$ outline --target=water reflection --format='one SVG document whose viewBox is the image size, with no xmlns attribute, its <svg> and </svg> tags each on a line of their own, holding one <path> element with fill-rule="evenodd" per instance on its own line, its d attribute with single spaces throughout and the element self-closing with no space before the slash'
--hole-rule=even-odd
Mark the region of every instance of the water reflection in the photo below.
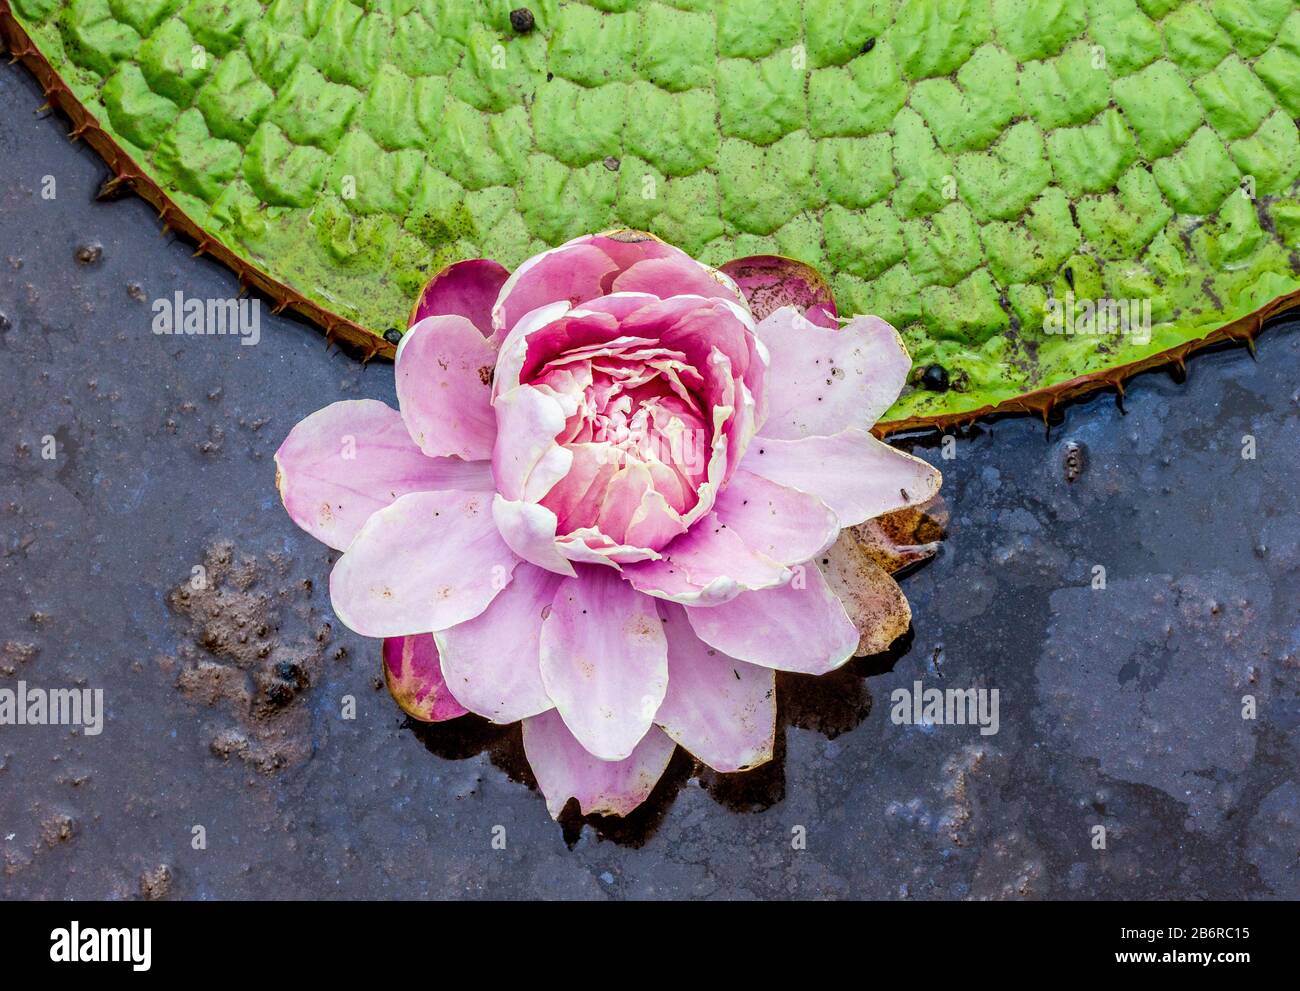
<svg viewBox="0 0 1300 991">
<path fill-rule="evenodd" d="M 580 815 L 577 801 L 571 798 L 558 823 L 570 848 L 578 843 L 584 826 L 591 826 L 601 839 L 634 848 L 642 846 L 654 835 L 681 789 L 694 777 L 709 796 L 728 810 L 741 814 L 760 813 L 780 803 L 785 795 L 786 729 L 792 727 L 818 732 L 830 740 L 857 727 L 871 715 L 873 704 L 867 679 L 891 671 L 912 649 L 914 637 L 911 627 L 888 651 L 868 657 L 855 658 L 836 671 L 818 677 L 778 672 L 776 682 L 778 704 L 773 759 L 751 771 L 723 774 L 707 768 L 679 746 L 659 782 L 645 802 L 626 817 Z M 404 725 L 436 758 L 457 761 L 483 754 L 510 779 L 538 792 L 537 784 L 524 753 L 520 723 L 502 727 L 472 714 L 439 723 L 423 723 L 408 719 Z"/>
</svg>

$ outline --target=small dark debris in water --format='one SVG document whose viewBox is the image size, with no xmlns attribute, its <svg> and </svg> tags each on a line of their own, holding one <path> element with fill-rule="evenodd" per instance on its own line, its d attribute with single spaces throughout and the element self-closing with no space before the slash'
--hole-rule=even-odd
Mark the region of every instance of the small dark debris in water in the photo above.
<svg viewBox="0 0 1300 991">
<path fill-rule="evenodd" d="M 510 12 L 509 17 L 512 28 L 518 33 L 523 34 L 530 32 L 535 28 L 535 17 L 529 8 L 518 8 Z"/>
<path fill-rule="evenodd" d="M 621 163 L 617 157 L 613 156 L 609 156 L 604 159 L 603 165 L 610 171 L 615 172 L 619 170 Z"/>
<path fill-rule="evenodd" d="M 12 323 L 5 313 L 0 310 L 0 332 L 8 331 L 12 327 Z"/>
<path fill-rule="evenodd" d="M 101 243 L 91 241 L 81 245 L 77 249 L 75 255 L 77 262 L 83 265 L 93 265 L 100 261 L 103 251 Z"/>
<path fill-rule="evenodd" d="M 876 40 L 874 37 L 866 40 L 863 44 L 861 50 L 861 54 L 866 54 L 872 51 L 876 44 Z"/>
<path fill-rule="evenodd" d="M 59 844 L 69 842 L 79 833 L 79 825 L 74 817 L 64 812 L 56 812 L 48 815 L 41 820 L 40 827 L 43 840 L 47 847 L 53 848 Z"/>
<path fill-rule="evenodd" d="M 400 332 L 394 328 L 390 328 L 385 331 L 383 336 L 385 341 L 391 344 L 396 345 L 400 343 L 402 336 Z"/>
<path fill-rule="evenodd" d="M 274 680 L 267 685 L 266 691 L 267 699 L 273 706 L 280 707 L 286 706 L 292 701 L 296 694 L 295 687 L 287 682 Z"/>
<path fill-rule="evenodd" d="M 946 392 L 949 387 L 949 376 L 947 370 L 941 365 L 933 364 L 926 367 L 923 371 L 921 379 L 922 386 L 929 391 L 940 392 Z"/>
<path fill-rule="evenodd" d="M 172 872 L 168 864 L 159 864 L 156 868 L 143 872 L 139 880 L 139 894 L 142 899 L 150 901 L 159 900 L 167 897 L 171 890 L 172 882 Z"/>
<path fill-rule="evenodd" d="M 140 283 L 136 282 L 132 282 L 127 285 L 126 291 L 129 297 L 134 300 L 142 303 L 146 301 L 146 295 L 144 290 Z"/>
<path fill-rule="evenodd" d="M 1085 453 L 1081 444 L 1071 441 L 1066 443 L 1064 450 L 1063 465 L 1066 482 L 1073 483 L 1083 471 L 1086 464 Z"/>
</svg>

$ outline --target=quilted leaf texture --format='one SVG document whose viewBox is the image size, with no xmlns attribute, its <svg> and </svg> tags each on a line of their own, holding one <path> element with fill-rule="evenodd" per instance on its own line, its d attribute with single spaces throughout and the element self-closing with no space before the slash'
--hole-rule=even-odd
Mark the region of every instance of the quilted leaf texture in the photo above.
<svg viewBox="0 0 1300 991">
<path fill-rule="evenodd" d="M 1294 0 L 235 0 L 0 0 L 5 42 L 89 116 L 118 171 L 135 171 L 229 263 L 268 277 L 288 301 L 330 327 L 345 325 L 378 353 L 392 353 L 384 331 L 401 330 L 418 289 L 443 266 L 482 255 L 509 265 L 580 234 L 622 225 L 649 230 L 714 265 L 749 254 L 783 254 L 816 266 L 833 284 L 840 313 L 876 313 L 902 329 L 919 372 L 887 418 L 897 423 L 945 422 L 991 406 L 1032 408 L 1172 355 L 1176 359 L 1221 328 L 1243 337 L 1300 291 L 1300 5 Z M 1052 333 L 1067 301 L 1149 305 L 1150 327 L 1135 333 Z M 936 364 L 948 371 L 946 391 L 923 389 L 919 371 Z M 528 4 L 533 29 L 514 30 L 510 10 Z"/>
</svg>

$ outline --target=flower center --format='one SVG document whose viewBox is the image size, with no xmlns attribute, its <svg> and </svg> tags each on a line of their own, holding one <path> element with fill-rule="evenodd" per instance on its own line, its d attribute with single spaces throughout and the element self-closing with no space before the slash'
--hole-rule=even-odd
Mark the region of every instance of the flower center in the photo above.
<svg viewBox="0 0 1300 991">
<path fill-rule="evenodd" d="M 564 407 L 567 423 L 555 440 L 574 454 L 570 472 L 540 502 L 556 514 L 560 536 L 592 527 L 615 542 L 653 546 L 640 531 L 652 516 L 661 530 L 697 504 L 699 485 L 705 480 L 711 441 L 708 419 L 698 394 L 703 382 L 681 353 L 654 346 L 604 350 L 595 355 L 566 356 L 548 363 L 532 384 L 556 397 Z"/>
</svg>

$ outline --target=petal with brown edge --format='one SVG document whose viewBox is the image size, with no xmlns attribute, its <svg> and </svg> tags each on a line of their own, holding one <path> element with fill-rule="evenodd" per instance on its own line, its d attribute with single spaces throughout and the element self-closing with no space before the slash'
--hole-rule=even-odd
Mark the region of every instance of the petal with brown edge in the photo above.
<svg viewBox="0 0 1300 991">
<path fill-rule="evenodd" d="M 720 270 L 734 281 L 742 292 L 756 320 L 762 320 L 783 306 L 791 306 L 816 325 L 832 329 L 838 328 L 837 312 L 831 288 L 824 278 L 813 266 L 787 257 L 772 255 L 758 255 L 736 259 L 723 265 Z"/>
<path fill-rule="evenodd" d="M 424 633 L 399 637 L 385 638 L 383 646 L 383 665 L 385 680 L 390 693 L 401 709 L 414 719 L 425 722 L 438 722 L 458 717 L 470 710 L 459 703 L 445 681 L 440 663 L 439 652 L 432 634 Z"/>
<path fill-rule="evenodd" d="M 896 639 L 907 631 L 911 621 L 910 606 L 897 582 L 875 562 L 867 549 L 851 530 L 846 530 L 829 550 L 818 559 L 818 563 L 830 587 L 839 598 L 859 634 L 855 656 L 868 656 L 886 651 Z"/>
</svg>

